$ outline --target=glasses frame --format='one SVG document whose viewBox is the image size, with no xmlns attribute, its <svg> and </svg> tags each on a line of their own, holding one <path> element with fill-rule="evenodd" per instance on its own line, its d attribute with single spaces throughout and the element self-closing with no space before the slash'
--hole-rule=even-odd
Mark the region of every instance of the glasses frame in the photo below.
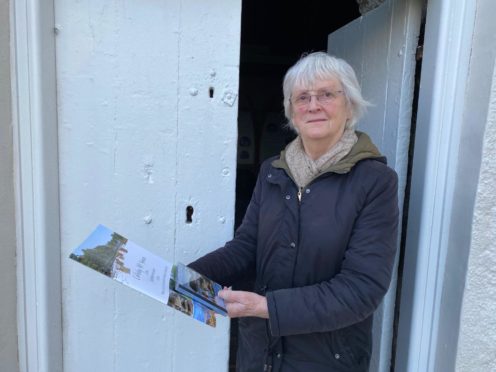
<svg viewBox="0 0 496 372">
<path fill-rule="evenodd" d="M 290 101 L 292 105 L 296 108 L 305 108 L 309 106 L 313 97 L 315 96 L 317 102 L 321 105 L 327 105 L 333 103 L 337 99 L 340 94 L 344 94 L 344 90 L 333 90 L 321 89 L 317 93 L 313 94 L 306 92 L 300 94 L 295 98 L 291 97 Z"/>
</svg>

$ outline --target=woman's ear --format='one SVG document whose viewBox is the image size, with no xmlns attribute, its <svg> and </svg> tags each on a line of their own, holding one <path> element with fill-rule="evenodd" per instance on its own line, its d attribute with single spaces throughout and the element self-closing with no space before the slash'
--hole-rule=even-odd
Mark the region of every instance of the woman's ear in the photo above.
<svg viewBox="0 0 496 372">
<path fill-rule="evenodd" d="M 350 121 L 352 120 L 353 116 L 353 112 L 352 107 L 350 102 L 348 100 L 347 105 L 347 120 Z"/>
</svg>

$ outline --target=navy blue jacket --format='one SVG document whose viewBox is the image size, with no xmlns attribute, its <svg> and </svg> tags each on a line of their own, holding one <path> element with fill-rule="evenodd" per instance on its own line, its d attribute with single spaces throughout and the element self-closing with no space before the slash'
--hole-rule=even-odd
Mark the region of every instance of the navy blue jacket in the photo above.
<svg viewBox="0 0 496 372">
<path fill-rule="evenodd" d="M 301 190 L 295 185 L 283 156 L 267 160 L 262 165 L 252 198 L 243 221 L 233 239 L 224 246 L 190 264 L 192 268 L 220 283 L 229 286 L 255 270 L 255 286 L 252 290 L 267 297 L 269 320 L 257 318 L 240 318 L 239 323 L 237 366 L 238 371 L 299 371 L 368 371 L 371 352 L 372 315 L 389 287 L 398 239 L 397 175 L 386 163 L 366 134 L 358 132 L 359 140 L 346 157 L 325 171 Z"/>
</svg>

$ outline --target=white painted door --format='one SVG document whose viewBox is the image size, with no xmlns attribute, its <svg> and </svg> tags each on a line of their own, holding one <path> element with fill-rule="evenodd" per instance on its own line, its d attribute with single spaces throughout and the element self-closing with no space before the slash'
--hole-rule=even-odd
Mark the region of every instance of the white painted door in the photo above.
<svg viewBox="0 0 496 372">
<path fill-rule="evenodd" d="M 65 372 L 94 372 L 227 371 L 229 339 L 228 318 L 219 317 L 217 328 L 211 328 L 68 259 L 69 254 L 97 224 L 102 223 L 167 260 L 188 262 L 221 245 L 233 235 L 237 131 L 237 105 L 241 0 L 214 0 L 206 2 L 193 0 L 127 1 L 100 0 L 78 1 L 55 0 L 60 181 L 61 255 L 63 299 L 63 363 Z M 187 207 L 194 208 L 190 224 L 186 220 Z"/>
<path fill-rule="evenodd" d="M 328 52 L 345 59 L 353 66 L 362 87 L 362 92 L 365 98 L 374 104 L 359 124 L 357 129 L 367 132 L 388 160 L 388 164 L 397 171 L 399 178 L 399 189 L 400 213 L 402 213 L 407 169 L 408 153 L 414 84 L 415 58 L 422 13 L 422 0 L 387 0 L 384 4 L 329 35 L 328 42 Z M 387 295 L 374 317 L 374 348 L 370 372 L 378 371 L 385 372 L 390 370 L 395 297 L 397 285 L 396 274 Z"/>
</svg>

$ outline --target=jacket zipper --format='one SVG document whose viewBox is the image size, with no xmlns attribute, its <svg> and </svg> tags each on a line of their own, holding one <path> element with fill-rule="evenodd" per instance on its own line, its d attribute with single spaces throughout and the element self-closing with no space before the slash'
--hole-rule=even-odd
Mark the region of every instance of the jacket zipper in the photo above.
<svg viewBox="0 0 496 372">
<path fill-rule="evenodd" d="M 302 187 L 298 186 L 298 193 L 297 191 L 298 203 L 297 207 L 298 215 L 298 233 L 297 238 L 295 244 L 296 244 L 295 261 L 293 264 L 291 279 L 292 286 L 294 286 L 294 277 L 296 266 L 296 262 L 298 254 L 300 239 L 300 235 L 301 223 L 300 218 L 301 220 L 301 209 L 300 211 L 301 206 L 302 192 L 304 187 Z"/>
</svg>

